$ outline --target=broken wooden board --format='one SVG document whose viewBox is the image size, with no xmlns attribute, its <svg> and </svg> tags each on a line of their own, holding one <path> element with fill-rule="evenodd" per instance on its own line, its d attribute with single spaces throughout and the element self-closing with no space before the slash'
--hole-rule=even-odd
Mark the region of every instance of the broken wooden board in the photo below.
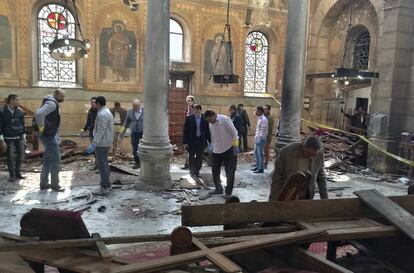
<svg viewBox="0 0 414 273">
<path fill-rule="evenodd" d="M 223 255 L 218 253 L 212 253 L 214 254 L 209 254 L 207 255 L 207 259 L 218 267 L 225 272 L 229 273 L 233 273 L 242 272 L 242 270 L 239 266 L 229 259 Z M 197 239 L 197 238 L 193 237 L 192 241 L 194 245 L 198 247 L 201 250 L 206 250 L 209 248 Z"/>
<path fill-rule="evenodd" d="M 13 252 L 2 252 L 4 253 L 0 253 L 0 272 L 15 273 L 34 273 L 34 272 L 28 264 L 28 263 L 23 260 L 19 255 Z M 1 238 L 0 239 L 0 243 L 5 243 L 9 241 Z"/>
<path fill-rule="evenodd" d="M 326 231 L 314 230 L 312 231 L 301 231 L 284 234 L 280 234 L 274 239 L 275 235 L 262 235 L 255 239 L 243 242 L 217 247 L 206 250 L 201 250 L 192 252 L 150 261 L 136 263 L 119 267 L 119 268 L 110 271 L 110 273 L 129 273 L 138 272 L 143 273 L 159 271 L 198 261 L 210 254 L 217 253 L 226 254 L 230 254 L 250 251 L 258 249 L 262 249 L 274 246 L 283 245 L 294 243 L 300 243 L 307 239 L 320 237 L 324 235 Z"/>
<path fill-rule="evenodd" d="M 407 236 L 414 241 L 414 216 L 409 212 L 382 194 L 378 191 L 374 189 L 375 190 L 370 190 L 358 191 L 354 192 L 359 198 L 371 208 L 376 211 L 383 216 L 389 221 L 396 226 Z"/>
<path fill-rule="evenodd" d="M 182 226 L 199 226 L 232 225 L 262 222 L 295 222 L 299 219 L 306 221 L 324 221 L 354 219 L 376 217 L 380 216 L 377 212 L 364 205 L 362 201 L 357 198 L 342 199 L 285 201 L 271 202 L 241 203 L 219 204 L 210 204 L 194 206 L 182 206 Z M 414 213 L 414 196 L 398 196 L 389 198 L 397 204 L 411 213 Z"/>
<path fill-rule="evenodd" d="M 126 174 L 137 176 L 139 176 L 140 172 L 131 168 L 126 167 L 121 165 L 110 163 L 109 166 L 110 167 L 112 171 L 125 173 Z"/>
<path fill-rule="evenodd" d="M 108 249 L 107 248 L 105 244 L 102 240 L 102 238 L 99 233 L 93 233 L 91 237 L 97 240 L 95 243 L 96 243 L 96 247 L 99 254 L 101 258 L 106 259 L 111 259 L 112 255 Z"/>
<path fill-rule="evenodd" d="M 95 246 L 97 239 L 93 238 L 44 241 L 27 241 L 18 238 L 27 238 L 14 235 L 10 236 L 14 236 L 19 243 L 10 242 L 8 243 L 0 244 L 0 252 L 4 252 L 12 250 L 18 250 L 20 251 L 25 250 L 48 249 L 69 248 L 80 247 Z M 211 238 L 236 236 L 257 235 L 292 232 L 299 229 L 295 226 L 290 225 L 288 226 L 283 226 L 259 228 L 241 229 L 221 231 L 215 231 L 194 233 L 192 234 L 198 238 Z M 106 237 L 99 239 L 106 244 L 120 244 L 137 243 L 150 242 L 171 241 L 171 235 L 169 234 L 161 235 L 147 235 L 135 236 L 113 237 Z"/>
</svg>

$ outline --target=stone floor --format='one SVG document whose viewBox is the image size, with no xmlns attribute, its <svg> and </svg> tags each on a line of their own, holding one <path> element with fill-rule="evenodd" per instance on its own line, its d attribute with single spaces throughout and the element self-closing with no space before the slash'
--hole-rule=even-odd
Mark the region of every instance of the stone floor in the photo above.
<svg viewBox="0 0 414 273">
<path fill-rule="evenodd" d="M 135 176 L 112 172 L 111 180 L 120 182 L 122 186 L 113 190 L 108 197 L 95 197 L 99 200 L 91 205 L 90 209 L 83 212 L 82 216 L 90 232 L 97 232 L 104 236 L 141 235 L 163 233 L 169 233 L 176 227 L 180 225 L 180 208 L 182 204 L 222 203 L 225 199 L 221 196 L 214 196 L 203 201 L 198 199 L 207 193 L 206 188 L 183 191 L 153 192 L 138 191 L 134 189 L 134 182 L 139 178 Z M 26 179 L 16 183 L 7 182 L 7 172 L 0 171 L 0 231 L 19 234 L 19 223 L 21 216 L 32 208 L 67 209 L 81 205 L 87 199 L 71 200 L 74 197 L 90 193 L 98 187 L 99 175 L 87 169 L 92 165 L 86 162 L 75 163 L 64 166 L 61 176 L 61 186 L 67 189 L 62 194 L 48 191 L 39 191 L 39 173 L 26 173 Z M 338 198 L 353 197 L 353 191 L 374 188 L 388 195 L 406 195 L 406 186 L 382 182 L 371 182 L 370 180 L 355 174 L 330 174 L 331 180 L 328 184 L 330 198 Z M 271 169 L 267 169 L 264 174 L 253 174 L 250 170 L 251 161 L 247 160 L 240 160 L 236 174 L 236 185 L 234 192 L 244 203 L 253 200 L 266 201 L 269 194 Z M 181 170 L 182 162 L 176 161 L 171 165 L 172 178 L 177 184 L 179 179 L 192 183 L 187 171 Z M 203 180 L 208 186 L 212 186 L 211 168 L 204 166 L 202 170 Z M 98 212 L 98 208 L 103 206 L 107 207 L 105 212 Z"/>
</svg>

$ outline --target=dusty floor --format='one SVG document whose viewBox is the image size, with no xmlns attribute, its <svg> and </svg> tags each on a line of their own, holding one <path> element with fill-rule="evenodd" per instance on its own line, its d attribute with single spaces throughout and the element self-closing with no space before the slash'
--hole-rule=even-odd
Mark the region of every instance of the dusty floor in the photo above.
<svg viewBox="0 0 414 273">
<path fill-rule="evenodd" d="M 115 189 L 106 197 L 93 197 L 98 199 L 97 203 L 92 204 L 90 209 L 83 212 L 82 216 L 90 232 L 97 232 L 104 236 L 139 235 L 162 233 L 169 233 L 176 227 L 180 225 L 180 208 L 182 204 L 222 203 L 225 199 L 221 196 L 214 196 L 205 200 L 198 199 L 207 193 L 207 189 L 179 190 L 164 192 L 150 192 L 138 191 L 134 189 L 134 183 L 139 177 L 120 173 L 112 172 L 111 177 L 112 182 L 118 180 L 122 185 Z M 7 172 L 0 171 L 0 231 L 18 234 L 20 229 L 19 224 L 21 216 L 32 208 L 67 209 L 78 207 L 88 199 L 82 198 L 74 201 L 72 198 L 90 193 L 98 187 L 99 175 L 89 169 L 93 163 L 84 161 L 64 165 L 61 175 L 61 186 L 67 189 L 62 194 L 48 191 L 39 191 L 39 173 L 26 173 L 27 178 L 16 183 L 7 182 Z M 397 183 L 377 182 L 382 177 L 365 174 L 345 174 L 329 173 L 328 185 L 330 189 L 329 194 L 330 198 L 338 198 L 353 197 L 353 191 L 375 188 L 387 195 L 406 195 L 406 186 Z M 245 155 L 239 162 L 236 174 L 236 185 L 234 192 L 244 203 L 252 200 L 266 201 L 269 193 L 271 169 L 267 169 L 264 174 L 254 174 L 250 171 L 251 157 Z M 172 178 L 179 184 L 180 177 L 190 183 L 188 172 L 180 169 L 182 165 L 182 158 L 172 160 Z M 212 186 L 211 168 L 204 166 L 202 170 L 203 180 L 208 186 Z M 102 206 L 106 207 L 106 212 L 98 212 L 98 208 Z"/>
</svg>

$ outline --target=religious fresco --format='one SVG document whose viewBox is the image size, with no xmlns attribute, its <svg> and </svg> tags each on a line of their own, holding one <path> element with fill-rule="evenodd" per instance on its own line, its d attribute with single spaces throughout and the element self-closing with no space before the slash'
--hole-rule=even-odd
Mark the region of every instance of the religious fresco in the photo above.
<svg viewBox="0 0 414 273">
<path fill-rule="evenodd" d="M 101 78 L 105 83 L 106 81 L 113 82 L 130 82 L 132 74 L 130 70 L 136 68 L 137 52 L 136 34 L 132 31 L 128 30 L 126 24 L 121 20 L 114 20 L 112 23 L 112 28 L 103 28 L 100 37 L 100 58 L 101 74 Z"/>
<path fill-rule="evenodd" d="M 229 58 L 229 42 L 223 42 L 224 37 L 222 33 L 216 33 L 213 39 L 207 40 L 204 49 L 204 83 L 212 83 L 212 75 L 219 75 L 228 74 L 231 72 L 231 68 Z"/>
<path fill-rule="evenodd" d="M 11 64 L 12 54 L 12 40 L 11 30 L 8 17 L 0 15 L 0 73 L 3 74 L 11 74 L 12 72 Z"/>
</svg>

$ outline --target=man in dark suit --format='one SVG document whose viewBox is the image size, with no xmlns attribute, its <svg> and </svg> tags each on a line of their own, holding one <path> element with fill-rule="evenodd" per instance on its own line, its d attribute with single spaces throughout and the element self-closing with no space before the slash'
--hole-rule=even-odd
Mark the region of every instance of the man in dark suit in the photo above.
<svg viewBox="0 0 414 273">
<path fill-rule="evenodd" d="M 242 127 L 240 139 L 241 144 L 242 143 L 241 148 L 242 146 L 241 152 L 247 152 L 248 150 L 248 134 L 250 126 L 250 121 L 246 110 L 245 109 L 243 104 L 239 104 L 237 107 L 237 111 L 241 118 L 243 122 Z"/>
<path fill-rule="evenodd" d="M 203 116 L 202 111 L 202 107 L 198 104 L 194 104 L 194 114 L 187 116 L 185 121 L 183 133 L 183 143 L 184 147 L 188 150 L 189 156 L 189 161 L 190 175 L 194 177 L 200 177 L 199 172 L 202 166 L 203 156 L 204 151 L 207 146 L 207 142 L 210 142 L 211 140 L 208 123 Z"/>
</svg>

